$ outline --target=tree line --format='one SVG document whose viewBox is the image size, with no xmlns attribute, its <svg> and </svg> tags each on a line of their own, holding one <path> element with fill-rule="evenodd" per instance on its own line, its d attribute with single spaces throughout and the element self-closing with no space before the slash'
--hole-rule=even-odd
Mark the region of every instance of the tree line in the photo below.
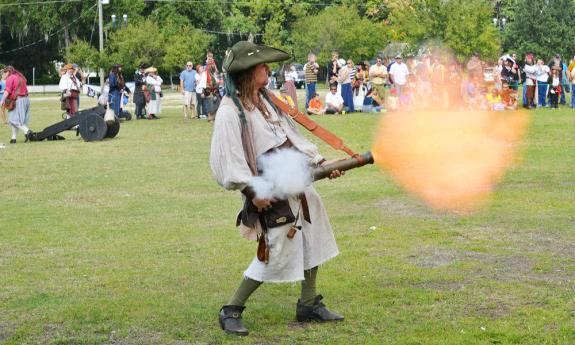
<svg viewBox="0 0 575 345">
<path fill-rule="evenodd" d="M 327 61 L 332 50 L 338 50 L 341 56 L 358 61 L 371 59 L 393 41 L 407 43 L 407 51 L 416 54 L 423 49 L 437 47 L 450 51 L 461 63 L 477 50 L 486 60 L 495 60 L 502 51 L 514 50 L 520 55 L 531 50 L 538 55 L 560 53 L 569 55 L 575 52 L 574 42 L 568 36 L 575 14 L 573 0 L 304 0 L 178 1 L 110 0 L 110 5 L 104 5 L 105 52 L 98 52 L 98 26 L 96 20 L 96 0 L 39 3 L 17 6 L 17 0 L 0 0 L 0 63 L 15 65 L 29 77 L 34 66 L 38 82 L 56 78 L 54 61 L 72 61 L 86 68 L 109 67 L 115 63 L 123 63 L 125 70 L 134 70 L 141 61 L 156 65 L 162 74 L 177 72 L 188 59 L 198 63 L 204 60 L 206 50 L 212 50 L 216 57 L 221 57 L 227 47 L 251 34 L 255 42 L 269 44 L 283 49 L 293 54 L 297 62 L 304 62 L 309 51 L 315 53 L 320 61 Z M 507 26 L 494 25 L 493 17 L 505 17 Z M 116 23 L 111 22 L 111 14 L 116 14 Z M 122 18 L 125 13 L 128 19 L 125 24 Z"/>
</svg>

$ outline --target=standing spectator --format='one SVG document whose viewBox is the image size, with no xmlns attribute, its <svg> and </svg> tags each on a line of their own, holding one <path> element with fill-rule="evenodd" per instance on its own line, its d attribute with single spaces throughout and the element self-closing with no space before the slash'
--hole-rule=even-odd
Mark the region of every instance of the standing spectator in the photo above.
<svg viewBox="0 0 575 345">
<path fill-rule="evenodd" d="M 354 112 L 353 94 L 352 89 L 350 75 L 352 70 L 354 66 L 352 60 L 348 60 L 346 64 L 340 69 L 338 77 L 338 81 L 341 85 L 341 95 L 344 101 L 344 105 L 347 111 Z"/>
<path fill-rule="evenodd" d="M 534 108 L 535 106 L 534 101 L 537 77 L 537 67 L 534 62 L 534 58 L 533 54 L 527 54 L 525 59 L 525 63 L 523 69 L 525 73 L 524 84 L 524 97 L 523 106 L 527 108 Z"/>
<path fill-rule="evenodd" d="M 571 103 L 570 107 L 575 109 L 575 55 L 574 55 L 568 67 L 568 78 L 571 82 Z"/>
<path fill-rule="evenodd" d="M 319 66 L 316 61 L 316 57 L 314 53 L 309 53 L 307 62 L 304 66 L 304 70 L 306 86 L 306 108 L 308 108 L 310 100 L 315 97 L 317 80 L 317 75 L 319 71 Z"/>
<path fill-rule="evenodd" d="M 325 98 L 326 108 L 326 114 L 337 114 L 343 111 L 344 101 L 342 97 L 337 92 L 337 85 L 332 84 L 330 87 L 330 92 L 327 93 Z"/>
<path fill-rule="evenodd" d="M 485 64 L 484 62 L 480 60 L 479 53 L 475 52 L 474 52 L 470 60 L 467 64 L 468 76 L 470 80 L 474 80 L 476 78 L 474 77 L 483 78 L 483 69 Z"/>
<path fill-rule="evenodd" d="M 81 83 L 81 85 L 84 85 L 86 80 L 86 76 L 83 72 L 79 65 L 74 63 L 72 66 L 74 69 L 74 75 L 78 81 L 79 80 Z M 77 99 L 77 109 L 81 108 L 80 107 L 80 96 L 78 96 Z M 80 87 L 80 94 L 82 90 Z"/>
<path fill-rule="evenodd" d="M 208 51 L 206 55 L 206 63 L 205 67 L 206 75 L 206 85 L 204 89 L 204 94 L 205 98 L 203 104 L 204 110 L 207 114 L 209 122 L 213 121 L 218 107 L 221 96 L 219 91 L 218 76 L 219 72 L 217 66 L 213 57 L 213 52 Z"/>
<path fill-rule="evenodd" d="M 8 121 L 12 129 L 12 137 L 10 141 L 11 144 L 15 144 L 17 136 L 18 130 L 21 130 L 25 135 L 25 141 L 27 142 L 32 138 L 33 132 L 28 128 L 30 117 L 29 111 L 30 109 L 30 102 L 28 97 L 27 80 L 21 73 L 11 66 L 7 66 L 5 69 L 6 77 L 6 89 L 0 102 L 0 107 L 6 107 L 8 99 L 11 102 L 15 102 L 14 108 L 10 110 L 8 107 Z"/>
<path fill-rule="evenodd" d="M 431 66 L 431 86 L 432 94 L 431 98 L 432 102 L 435 106 L 443 106 L 445 103 L 445 67 L 441 62 L 438 56 L 433 56 L 433 62 Z"/>
<path fill-rule="evenodd" d="M 519 72 L 516 63 L 510 58 L 505 59 L 505 64 L 501 74 L 501 78 L 505 80 L 509 83 L 510 88 L 514 90 L 518 90 L 519 80 L 520 80 L 519 76 Z"/>
<path fill-rule="evenodd" d="M 135 73 L 134 77 L 135 87 L 134 91 L 133 102 L 135 105 L 135 109 L 136 119 L 144 119 L 146 100 L 144 92 L 146 87 L 146 83 L 145 79 L 146 79 L 145 71 L 148 66 L 144 63 L 139 64 L 139 70 Z"/>
<path fill-rule="evenodd" d="M 355 75 L 355 79 L 352 82 L 352 87 L 354 107 L 355 111 L 361 111 L 362 105 L 363 107 L 364 98 L 367 93 L 367 88 L 366 86 L 368 78 L 368 71 L 365 62 L 361 62 L 357 67 L 357 71 Z"/>
<path fill-rule="evenodd" d="M 157 115 L 161 114 L 161 100 L 162 96 L 161 86 L 163 81 L 161 77 L 157 74 L 157 69 L 154 67 L 150 67 L 146 69 L 147 76 L 146 79 L 147 88 L 150 93 L 150 101 L 148 104 L 148 109 L 147 111 L 148 115 L 147 120 L 158 119 Z"/>
<path fill-rule="evenodd" d="M 207 79 L 207 74 L 203 65 L 198 64 L 196 67 L 196 90 L 195 88 L 197 103 L 197 113 L 199 118 L 207 116 L 204 105 L 203 104 L 205 100 L 204 95 L 204 91 L 206 87 Z"/>
<path fill-rule="evenodd" d="M 409 73 L 407 66 L 402 61 L 401 55 L 396 55 L 395 62 L 392 66 L 389 73 L 391 83 L 392 83 L 397 91 L 397 97 L 401 100 L 402 92 L 407 82 L 407 77 Z"/>
<path fill-rule="evenodd" d="M 192 61 L 187 61 L 185 70 L 181 72 L 179 77 L 180 81 L 180 89 L 182 93 L 183 97 L 183 101 L 184 121 L 190 118 L 194 119 L 198 118 L 196 111 L 196 72 L 193 68 L 193 64 Z"/>
<path fill-rule="evenodd" d="M 72 64 L 67 64 L 63 67 L 67 72 L 61 76 L 59 84 L 59 88 L 62 94 L 65 99 L 67 115 L 67 119 L 73 116 L 78 112 L 78 100 L 79 96 L 82 85 L 81 81 L 76 78 L 75 74 L 75 70 Z"/>
<path fill-rule="evenodd" d="M 116 116 L 120 117 L 121 112 L 122 100 L 122 92 L 125 91 L 130 94 L 130 90 L 126 87 L 125 83 L 124 78 L 121 72 L 122 64 L 115 64 L 112 68 L 109 74 L 108 80 L 109 84 L 109 99 L 110 107 L 113 109 Z"/>
<path fill-rule="evenodd" d="M 372 66 L 369 70 L 369 76 L 371 83 L 371 89 L 377 89 L 379 96 L 383 99 L 385 99 L 384 94 L 385 96 L 385 85 L 387 81 L 388 75 L 387 67 L 383 63 L 383 59 L 379 55 L 376 59 L 376 64 Z"/>
<path fill-rule="evenodd" d="M 327 71 L 328 69 L 327 78 L 328 84 L 337 84 L 338 77 L 340 66 L 338 62 L 339 57 L 339 53 L 337 51 L 333 51 L 331 55 L 331 60 L 329 64 L 328 62 Z"/>
<path fill-rule="evenodd" d="M 564 69 L 565 64 L 564 64 L 560 54 L 556 54 L 549 64 L 548 66 L 552 72 L 553 68 L 557 69 L 562 87 L 562 91 L 564 91 L 563 87 L 567 82 L 564 78 L 565 72 L 564 74 L 565 67 Z M 562 92 L 561 91 L 560 102 L 561 104 L 566 105 L 564 92 Z"/>
<path fill-rule="evenodd" d="M 296 90 L 295 81 L 298 77 L 297 72 L 294 66 L 290 63 L 285 63 L 282 69 L 284 72 L 284 79 L 285 81 L 284 86 L 287 93 L 292 99 L 294 103 L 296 109 L 298 109 L 297 93 Z"/>
<path fill-rule="evenodd" d="M 550 104 L 551 108 L 558 109 L 558 104 L 559 98 L 562 91 L 561 80 L 561 67 L 554 65 L 551 70 L 551 75 L 548 80 L 549 90 L 549 94 Z"/>
<path fill-rule="evenodd" d="M 494 79 L 495 87 L 501 91 L 502 85 L 501 73 L 504 67 L 504 60 L 501 58 L 499 58 L 497 64 L 494 69 Z"/>
<path fill-rule="evenodd" d="M 548 82 L 550 70 L 549 66 L 545 65 L 544 61 L 540 58 L 537 63 L 537 78 L 538 100 L 538 107 L 547 107 L 546 101 L 548 85 Z"/>
<path fill-rule="evenodd" d="M 5 82 L 7 75 L 4 64 L 3 66 L 2 64 L 0 71 L 1 78 L 0 81 L 0 99 L 2 99 L 6 88 L 6 82 Z M 0 107 L 0 113 L 2 124 L 8 124 L 6 116 L 5 108 L 4 107 Z"/>
<path fill-rule="evenodd" d="M 431 73 L 432 67 L 430 57 L 426 54 L 422 54 L 420 61 L 416 68 L 415 72 L 418 91 L 417 101 L 421 104 L 422 107 L 427 108 L 428 104 L 431 99 L 432 92 L 431 77 Z"/>
</svg>

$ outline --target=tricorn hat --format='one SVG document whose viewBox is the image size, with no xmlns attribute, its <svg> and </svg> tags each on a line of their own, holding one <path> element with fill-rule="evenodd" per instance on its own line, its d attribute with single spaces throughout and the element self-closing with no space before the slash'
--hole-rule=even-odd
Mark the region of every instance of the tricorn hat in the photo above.
<svg viewBox="0 0 575 345">
<path fill-rule="evenodd" d="M 141 69 L 145 69 L 149 67 L 148 66 L 146 63 L 143 62 L 139 64 L 139 68 Z"/>
<path fill-rule="evenodd" d="M 153 67 L 147 67 L 149 68 L 145 69 L 145 73 L 157 73 L 157 68 Z"/>
<path fill-rule="evenodd" d="M 230 48 L 226 52 L 222 67 L 223 71 L 231 74 L 246 70 L 259 64 L 277 62 L 287 60 L 292 57 L 285 51 L 264 45 L 258 45 L 248 41 L 240 41 Z"/>
<path fill-rule="evenodd" d="M 73 65 L 70 63 L 69 63 L 65 65 L 64 64 L 63 69 L 67 70 L 74 69 Z"/>
</svg>

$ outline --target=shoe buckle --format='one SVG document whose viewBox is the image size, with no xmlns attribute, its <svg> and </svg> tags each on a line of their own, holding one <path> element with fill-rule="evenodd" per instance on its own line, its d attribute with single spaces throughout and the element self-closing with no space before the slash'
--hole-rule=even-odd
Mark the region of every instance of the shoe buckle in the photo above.
<svg viewBox="0 0 575 345">
<path fill-rule="evenodd" d="M 237 312 L 234 312 L 231 316 L 236 319 L 238 319 L 240 316 L 241 315 Z"/>
</svg>

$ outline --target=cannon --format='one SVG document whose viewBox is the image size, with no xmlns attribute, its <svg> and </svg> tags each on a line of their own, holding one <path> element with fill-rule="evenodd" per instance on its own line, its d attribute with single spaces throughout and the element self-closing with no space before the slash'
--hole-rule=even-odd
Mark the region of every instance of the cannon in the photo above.
<svg viewBox="0 0 575 345">
<path fill-rule="evenodd" d="M 103 106 L 99 105 L 95 107 L 79 111 L 72 117 L 59 122 L 47 127 L 42 131 L 33 133 L 30 137 L 30 141 L 55 140 L 61 140 L 66 139 L 58 134 L 64 131 L 77 127 L 77 132 L 85 142 L 94 141 L 100 141 L 106 138 L 113 138 L 118 134 L 120 127 L 120 121 L 116 116 L 114 123 L 108 125 L 103 118 L 106 110 Z"/>
</svg>

